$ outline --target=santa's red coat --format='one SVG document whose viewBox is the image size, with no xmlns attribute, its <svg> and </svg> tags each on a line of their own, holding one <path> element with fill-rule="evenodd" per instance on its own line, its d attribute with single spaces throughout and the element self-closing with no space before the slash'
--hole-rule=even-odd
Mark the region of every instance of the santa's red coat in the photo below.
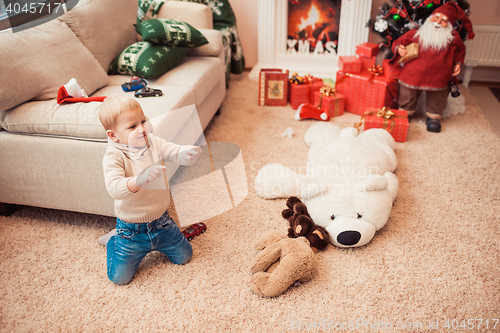
<svg viewBox="0 0 500 333">
<path fill-rule="evenodd" d="M 423 50 L 420 44 L 419 57 L 408 62 L 402 68 L 399 79 L 399 83 L 411 89 L 440 91 L 446 89 L 449 83 L 452 79 L 453 68 L 457 64 L 463 65 L 465 57 L 465 46 L 459 35 L 454 32 L 454 38 L 445 49 L 435 50 L 428 48 Z M 400 66 L 397 62 L 400 57 L 396 50 L 401 45 L 406 46 L 414 42 L 418 43 L 419 36 L 415 37 L 418 29 L 414 29 L 409 31 L 394 41 L 392 49 L 395 55 L 394 61 L 394 66 Z"/>
</svg>

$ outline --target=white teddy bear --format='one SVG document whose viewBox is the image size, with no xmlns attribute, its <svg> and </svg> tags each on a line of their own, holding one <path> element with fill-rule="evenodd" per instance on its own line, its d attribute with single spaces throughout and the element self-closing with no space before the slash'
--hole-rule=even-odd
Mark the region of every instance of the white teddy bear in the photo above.
<svg viewBox="0 0 500 333">
<path fill-rule="evenodd" d="M 267 199 L 297 196 L 301 198 L 315 223 L 326 228 L 330 235 L 330 242 L 339 247 L 357 247 L 365 245 L 373 238 L 375 233 L 385 225 L 389 217 L 398 190 L 398 180 L 393 173 L 397 166 L 397 159 L 394 150 L 396 145 L 394 139 L 385 129 L 370 129 L 360 133 L 354 127 L 342 129 L 330 123 L 320 122 L 312 125 L 305 134 L 305 143 L 309 146 L 307 170 L 305 176 L 277 163 L 268 164 L 259 170 L 254 186 L 256 194 Z"/>
</svg>

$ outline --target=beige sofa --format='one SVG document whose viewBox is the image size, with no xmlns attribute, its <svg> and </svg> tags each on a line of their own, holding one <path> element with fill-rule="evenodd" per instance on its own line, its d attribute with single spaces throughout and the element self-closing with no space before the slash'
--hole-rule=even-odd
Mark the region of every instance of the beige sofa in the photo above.
<svg viewBox="0 0 500 333">
<path fill-rule="evenodd" d="M 106 134 L 98 119 L 96 109 L 101 104 L 97 102 L 58 105 L 55 99 L 58 89 L 74 77 L 90 96 L 107 96 L 111 94 L 134 94 L 123 92 L 120 85 L 130 80 L 131 76 L 107 75 L 109 64 L 119 52 L 137 40 L 135 29 L 138 0 L 80 0 L 76 7 L 61 17 L 26 31 L 0 34 L 0 128 L 0 203 L 25 205 L 113 216 L 113 203 L 104 186 L 102 160 L 106 147 Z M 148 86 L 161 89 L 164 96 L 138 99 L 146 114 L 154 123 L 154 131 L 160 131 L 168 139 L 181 144 L 194 144 L 219 108 L 226 94 L 225 69 L 221 33 L 211 29 L 211 10 L 203 4 L 171 1 L 166 3 L 160 14 L 174 19 L 177 14 L 204 34 L 210 44 L 192 49 L 180 64 L 156 79 L 148 80 Z M 185 119 L 193 119 L 189 112 L 193 113 L 198 125 L 188 125 Z"/>
</svg>

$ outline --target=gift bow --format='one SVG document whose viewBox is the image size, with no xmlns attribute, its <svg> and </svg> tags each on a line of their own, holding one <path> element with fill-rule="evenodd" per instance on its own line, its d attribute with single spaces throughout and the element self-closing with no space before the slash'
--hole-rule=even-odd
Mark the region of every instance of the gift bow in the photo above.
<svg viewBox="0 0 500 333">
<path fill-rule="evenodd" d="M 386 107 L 383 107 L 383 108 L 378 111 L 377 110 L 376 116 L 386 118 L 384 119 L 389 119 L 396 114 L 390 109 Z"/>
<path fill-rule="evenodd" d="M 383 118 L 383 129 L 387 130 L 390 134 L 392 132 L 395 126 L 395 122 L 393 118 L 407 118 L 407 116 L 395 116 L 395 114 L 392 110 L 387 107 L 383 107 L 383 108 L 375 112 L 373 111 L 366 111 L 362 116 L 360 120 L 360 122 L 354 124 L 354 127 L 359 131 L 360 131 L 360 127 L 363 125 L 365 117 L 371 115 L 375 115 L 375 116 Z"/>
<path fill-rule="evenodd" d="M 336 94 L 336 90 L 335 88 L 328 85 L 325 85 L 321 87 L 319 91 L 323 96 L 335 96 Z"/>
<path fill-rule="evenodd" d="M 312 75 L 308 74 L 303 77 L 303 81 L 305 84 L 309 84 L 313 82 L 314 77 Z"/>
<path fill-rule="evenodd" d="M 368 70 L 369 74 L 373 76 L 382 76 L 384 75 L 384 71 L 382 67 L 379 65 L 372 65 Z"/>
</svg>

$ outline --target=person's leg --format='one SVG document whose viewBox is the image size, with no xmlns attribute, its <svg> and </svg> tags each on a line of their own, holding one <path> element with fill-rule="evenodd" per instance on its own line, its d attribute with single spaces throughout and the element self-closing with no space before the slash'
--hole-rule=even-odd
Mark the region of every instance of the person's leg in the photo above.
<svg viewBox="0 0 500 333">
<path fill-rule="evenodd" d="M 440 120 L 442 117 L 442 113 L 445 108 L 447 104 L 447 98 L 449 93 L 449 89 L 439 91 L 426 91 L 426 114 L 427 118 L 426 122 L 427 126 L 427 130 L 431 132 L 441 132 L 441 127 Z"/>
<path fill-rule="evenodd" d="M 404 110 L 407 112 L 408 116 L 413 116 L 415 111 L 418 99 L 421 93 L 421 91 L 420 90 L 410 89 L 404 86 L 405 85 L 400 85 L 398 101 L 399 108 L 400 110 Z"/>
<path fill-rule="evenodd" d="M 121 285 L 128 284 L 134 276 L 142 260 L 151 250 L 151 246 L 147 233 L 138 232 L 138 226 L 133 224 L 126 223 L 118 219 L 117 226 L 117 234 L 112 236 L 107 243 L 107 273 L 110 280 L 115 283 Z"/>
<path fill-rule="evenodd" d="M 191 260 L 193 252 L 191 244 L 189 242 L 169 215 L 166 212 L 158 221 L 157 226 L 158 244 L 155 250 L 162 252 L 167 256 L 172 263 L 177 264 L 184 264 Z"/>
<path fill-rule="evenodd" d="M 102 246 L 106 246 L 109 240 L 112 236 L 117 234 L 117 230 L 115 229 L 112 230 L 106 234 L 102 236 L 98 239 L 98 243 Z"/>
</svg>

